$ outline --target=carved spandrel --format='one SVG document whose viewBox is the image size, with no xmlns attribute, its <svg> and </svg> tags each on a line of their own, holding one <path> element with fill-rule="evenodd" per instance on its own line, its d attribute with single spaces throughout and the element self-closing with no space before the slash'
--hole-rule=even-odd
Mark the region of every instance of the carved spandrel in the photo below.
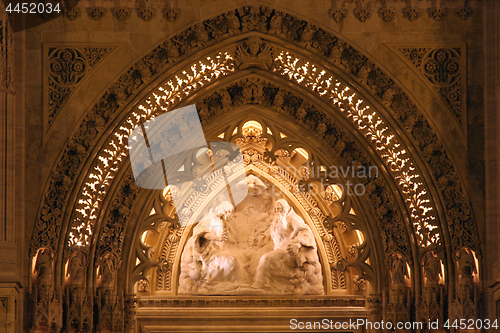
<svg viewBox="0 0 500 333">
<path fill-rule="evenodd" d="M 455 47 L 445 48 L 417 47 L 398 47 L 397 49 L 417 70 L 431 85 L 440 96 L 447 107 L 459 124 L 464 125 L 464 119 L 466 119 L 465 92 L 465 83 L 463 82 L 465 75 L 464 68 L 464 49 Z"/>
<path fill-rule="evenodd" d="M 98 63 L 114 48 L 110 47 L 105 48 L 101 47 L 51 47 L 48 49 L 47 62 L 48 72 L 47 85 L 47 125 L 51 125 L 60 110 L 65 104 L 78 85 L 91 70 Z"/>
</svg>

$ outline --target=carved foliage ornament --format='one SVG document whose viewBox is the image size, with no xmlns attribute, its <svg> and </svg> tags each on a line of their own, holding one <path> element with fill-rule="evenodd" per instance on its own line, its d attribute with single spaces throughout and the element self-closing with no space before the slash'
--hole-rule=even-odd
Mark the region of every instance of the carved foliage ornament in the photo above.
<svg viewBox="0 0 500 333">
<path fill-rule="evenodd" d="M 111 121 L 111 115 L 141 87 L 145 85 L 164 68 L 176 60 L 179 55 L 196 51 L 199 42 L 187 43 L 185 37 L 193 32 L 192 28 L 167 41 L 132 67 L 130 71 L 116 82 L 94 107 L 74 137 L 69 143 L 46 192 L 40 218 L 34 230 L 34 247 L 49 243 L 57 247 L 48 235 L 58 235 L 61 221 L 61 210 L 65 205 L 66 194 L 72 187 L 71 177 L 80 169 L 82 159 L 86 157 L 97 136 L 103 129 L 99 123 L 105 124 Z M 362 84 L 387 106 L 395 118 L 414 140 L 431 168 L 434 178 L 439 179 L 438 188 L 450 195 L 444 195 L 445 204 L 449 209 L 446 214 L 452 227 L 451 234 L 454 248 L 468 243 L 473 248 L 478 248 L 478 239 L 476 230 L 470 214 L 470 209 L 456 172 L 441 143 L 424 118 L 405 94 L 396 87 L 375 65 L 369 72 L 366 82 Z M 204 22 L 203 28 L 209 38 L 203 44 L 211 44 L 224 37 L 242 30 L 257 29 L 257 24 L 261 19 L 273 21 L 278 16 L 283 23 L 275 22 L 275 28 L 269 28 L 269 32 L 291 40 L 296 43 L 300 43 L 300 30 L 304 23 L 288 15 L 263 8 L 251 9 L 246 7 L 234 12 L 230 12 Z M 344 71 L 357 73 L 367 60 L 356 51 L 320 29 L 315 30 L 326 38 L 331 42 L 320 49 L 308 47 L 310 51 L 329 58 L 331 52 L 338 50 L 338 56 L 331 60 Z M 66 177 L 70 179 L 62 189 L 59 185 Z M 268 28 L 258 25 L 259 30 Z"/>
<path fill-rule="evenodd" d="M 345 9 L 341 8 L 337 9 L 331 9 L 329 12 L 330 17 L 338 23 L 342 22 L 345 18 L 347 14 L 347 12 Z"/>
<path fill-rule="evenodd" d="M 81 16 L 81 9 L 74 7 L 70 9 L 64 9 L 63 12 L 63 16 L 67 18 L 67 19 L 71 21 L 75 20 L 79 17 Z"/>
<path fill-rule="evenodd" d="M 424 9 L 412 7 L 407 7 L 402 10 L 403 17 L 412 22 L 416 20 L 422 16 L 422 12 Z M 439 21 L 445 18 L 447 13 L 448 9 L 444 7 L 433 7 L 427 8 L 427 12 L 430 18 Z M 347 8 L 331 8 L 328 16 L 338 23 L 340 23 L 346 18 L 347 12 Z M 377 10 L 378 15 L 383 21 L 388 22 L 392 21 L 396 17 L 395 9 L 384 7 Z M 370 8 L 354 8 L 352 12 L 357 19 L 361 22 L 365 22 L 370 17 L 371 13 Z M 473 9 L 469 7 L 462 7 L 454 10 L 455 15 L 462 20 L 465 20 L 472 15 Z"/>
<path fill-rule="evenodd" d="M 306 127 L 311 131 L 318 128 L 328 118 L 327 125 L 323 134 L 317 135 L 330 145 L 336 160 L 348 166 L 354 158 L 361 165 L 369 165 L 369 157 L 365 156 L 362 149 L 356 146 L 355 140 L 331 119 L 306 101 L 283 88 L 259 79 L 247 79 L 234 83 L 213 93 L 197 104 L 201 119 L 204 124 L 209 123 L 235 107 L 251 103 L 256 103 L 275 110 L 289 117 L 294 117 L 295 121 Z M 402 218 L 398 214 L 396 206 L 381 179 L 363 179 L 375 214 L 378 219 L 386 247 L 390 251 L 400 251 L 406 254 L 410 253 L 409 243 Z M 167 255 L 175 250 L 169 239 L 166 253 L 162 252 L 162 261 L 168 261 L 169 265 L 158 273 L 159 288 L 170 290 L 171 286 L 170 279 L 172 259 L 176 255 Z M 344 288 L 343 275 L 336 269 L 332 268 L 331 272 L 333 288 Z M 245 161 L 259 165 L 263 163 L 263 158 L 253 152 L 243 151 Z M 355 265 L 360 272 L 369 271 L 364 267 L 366 259 L 361 254 L 356 258 L 352 258 L 355 262 L 348 262 L 348 266 Z M 328 254 L 331 241 L 326 234 L 323 240 Z M 326 216 L 324 226 L 331 231 L 335 222 L 326 222 Z M 332 260 L 331 265 L 338 261 L 339 255 L 334 255 Z M 190 201 L 194 203 L 200 202 L 199 198 L 194 198 Z M 270 151 L 278 153 L 278 146 Z M 274 141 L 281 142 L 279 135 Z M 270 174 L 276 174 L 270 169 Z M 352 215 L 348 220 L 353 221 Z M 302 110 L 307 114 L 302 115 Z M 349 208 L 345 211 L 348 215 Z M 317 228 L 322 231 L 322 226 Z M 277 135 L 278 131 L 272 131 Z M 291 181 L 294 185 L 297 181 Z M 150 265 L 154 265 L 152 260 Z"/>
<path fill-rule="evenodd" d="M 370 17 L 371 13 L 369 9 L 367 8 L 357 8 L 353 10 L 354 15 L 360 22 L 364 22 Z"/>
<path fill-rule="evenodd" d="M 49 48 L 48 53 L 48 119 L 48 124 L 50 125 L 77 86 L 91 69 L 109 53 L 114 48 L 100 48 L 96 47 L 78 48 L 63 47 L 61 48 Z"/>
<path fill-rule="evenodd" d="M 437 21 L 442 20 L 447 14 L 447 9 L 445 8 L 434 7 L 432 8 L 428 8 L 428 13 L 429 17 Z"/>
</svg>

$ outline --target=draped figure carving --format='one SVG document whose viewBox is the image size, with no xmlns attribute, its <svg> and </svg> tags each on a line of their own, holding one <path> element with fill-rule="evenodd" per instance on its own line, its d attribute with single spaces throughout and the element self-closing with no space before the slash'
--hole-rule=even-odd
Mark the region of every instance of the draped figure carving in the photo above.
<svg viewBox="0 0 500 333">
<path fill-rule="evenodd" d="M 282 194 L 274 194 L 262 180 L 255 176 L 250 175 L 236 186 L 248 186 L 248 196 L 235 207 L 226 200 L 209 212 L 193 229 L 193 234 L 187 241 L 182 254 L 178 293 L 185 294 L 324 294 L 323 279 L 316 244 L 312 231 L 300 216 L 296 214 L 285 199 L 279 198 Z"/>
</svg>

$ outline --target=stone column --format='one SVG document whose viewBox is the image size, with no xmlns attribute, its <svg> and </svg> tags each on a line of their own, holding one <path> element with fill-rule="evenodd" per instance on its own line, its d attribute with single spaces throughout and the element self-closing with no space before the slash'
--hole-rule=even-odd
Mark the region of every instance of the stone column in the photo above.
<svg viewBox="0 0 500 333">
<path fill-rule="evenodd" d="M 23 298 L 20 294 L 22 285 L 22 273 L 24 269 L 22 262 L 23 255 L 24 223 L 24 130 L 24 113 L 22 109 L 22 95 L 18 93 L 21 87 L 20 83 L 21 73 L 23 34 L 18 34 L 14 37 L 4 6 L 0 3 L 0 254 L 0 323 L 6 323 L 4 332 L 22 332 Z"/>
</svg>

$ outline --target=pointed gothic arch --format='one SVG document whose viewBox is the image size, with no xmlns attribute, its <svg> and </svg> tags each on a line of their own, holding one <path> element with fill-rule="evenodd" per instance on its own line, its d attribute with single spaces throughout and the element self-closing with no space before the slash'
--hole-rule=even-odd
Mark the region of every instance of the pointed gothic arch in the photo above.
<svg viewBox="0 0 500 333">
<path fill-rule="evenodd" d="M 366 56 L 325 30 L 288 15 L 262 7 L 246 7 L 203 22 L 167 40 L 140 60 L 110 88 L 88 113 L 66 148 L 54 170 L 33 236 L 33 255 L 41 248 L 47 248 L 56 253 L 54 283 L 62 287 L 66 262 L 75 247 L 83 247 L 89 260 L 86 288 L 97 288 L 95 266 L 103 267 L 105 261 L 117 269 L 122 242 L 120 238 L 130 225 L 115 226 L 112 237 L 104 233 L 112 221 L 135 221 L 141 213 L 129 210 L 137 205 L 135 196 L 143 204 L 149 201 L 134 192 L 127 166 L 126 137 L 133 125 L 172 108 L 196 102 L 202 119 L 210 128 L 211 119 L 222 114 L 231 116 L 232 109 L 245 104 L 257 104 L 269 110 L 277 124 L 279 114 L 297 123 L 324 147 L 330 147 L 344 165 L 350 159 L 360 159 L 383 168 L 383 181 L 363 184 L 371 188 L 371 211 L 366 212 L 378 221 L 377 235 L 371 235 L 373 240 L 381 235 L 384 242 L 371 250 L 378 253 L 377 267 L 386 273 L 378 273 L 375 290 L 379 293 L 391 287 L 380 278 L 389 276 L 389 267 L 383 268 L 384 259 L 389 264 L 391 255 L 398 254 L 408 262 L 412 271 L 412 290 L 418 293 L 424 286 L 417 267 L 426 251 L 438 252 L 446 268 L 445 275 L 451 286 L 455 284 L 455 254 L 464 247 L 479 255 L 481 251 L 466 193 L 442 143 L 420 111 L 401 88 Z M 131 196 L 126 205 L 115 205 L 117 191 Z M 301 117 L 297 111 L 301 106 L 306 114 Z M 164 101 L 150 96 L 164 94 Z M 119 287 L 130 291 L 130 285 Z M 163 86 L 171 90 L 158 90 Z"/>
</svg>

